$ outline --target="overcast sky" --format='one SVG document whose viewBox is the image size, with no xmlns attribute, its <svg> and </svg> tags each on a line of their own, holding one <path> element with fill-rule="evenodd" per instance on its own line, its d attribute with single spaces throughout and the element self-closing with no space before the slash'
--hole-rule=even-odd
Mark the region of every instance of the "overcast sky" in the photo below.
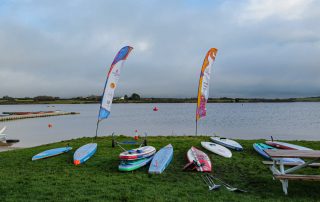
<svg viewBox="0 0 320 202">
<path fill-rule="evenodd" d="M 200 71 L 205 54 L 212 46 L 219 49 L 212 71 L 210 86 L 210 97 L 289 97 L 320 96 L 320 0 L 213 0 L 209 1 L 189 0 L 115 0 L 111 1 L 103 0 L 67 0 L 1 0 L 0 8 L 0 97 L 6 95 L 18 97 L 44 95 L 50 95 L 64 97 L 98 95 L 102 93 L 108 69 L 119 49 L 126 45 L 134 47 L 121 73 L 121 77 L 116 92 L 117 97 L 135 92 L 145 97 L 196 97 Z"/>
</svg>

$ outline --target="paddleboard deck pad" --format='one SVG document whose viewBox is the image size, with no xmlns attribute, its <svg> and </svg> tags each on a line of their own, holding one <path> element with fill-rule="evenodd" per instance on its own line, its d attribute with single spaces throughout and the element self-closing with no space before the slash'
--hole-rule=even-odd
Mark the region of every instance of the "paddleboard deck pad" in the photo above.
<svg viewBox="0 0 320 202">
<path fill-rule="evenodd" d="M 77 149 L 75 153 L 74 154 L 74 164 L 77 165 L 81 164 L 88 160 L 90 157 L 94 155 L 97 149 L 97 143 L 90 143 L 85 145 L 84 145 Z"/>
<path fill-rule="evenodd" d="M 71 148 L 73 147 L 63 147 L 61 148 L 57 148 L 44 151 L 32 157 L 32 161 L 42 159 L 51 157 L 59 155 L 63 153 L 65 153 L 73 149 Z"/>
<path fill-rule="evenodd" d="M 212 168 L 210 159 L 207 155 L 207 154 L 196 148 L 192 146 L 188 151 L 187 154 L 187 158 L 189 162 L 189 164 L 195 164 L 195 167 L 197 171 L 202 172 L 211 172 Z"/>
<path fill-rule="evenodd" d="M 122 160 L 135 160 L 145 158 L 147 158 L 154 155 L 156 151 L 156 149 L 152 146 L 145 146 L 143 147 L 142 147 L 130 150 L 120 153 L 119 158 Z"/>
<path fill-rule="evenodd" d="M 168 145 L 160 149 L 154 156 L 150 165 L 149 170 L 148 172 L 151 174 L 161 174 L 168 166 L 172 160 L 173 158 L 173 148 L 171 144 Z"/>
</svg>

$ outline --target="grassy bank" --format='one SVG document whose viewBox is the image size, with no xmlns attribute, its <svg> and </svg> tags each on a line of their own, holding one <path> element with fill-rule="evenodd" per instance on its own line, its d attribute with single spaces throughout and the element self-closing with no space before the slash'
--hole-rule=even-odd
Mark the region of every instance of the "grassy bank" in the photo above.
<svg viewBox="0 0 320 202">
<path fill-rule="evenodd" d="M 111 148 L 111 137 L 100 137 L 95 141 L 99 144 L 97 153 L 83 165 L 75 167 L 72 163 L 73 153 L 75 149 L 86 143 L 91 142 L 92 138 L 84 138 L 30 148 L 4 152 L 0 153 L 0 197 L 1 201 L 93 201 L 105 201 L 109 200 L 122 201 L 317 201 L 320 197 L 320 182 L 297 182 L 293 181 L 289 183 L 289 196 L 284 196 L 280 182 L 272 180 L 271 171 L 261 163 L 262 159 L 252 148 L 252 144 L 261 140 L 238 140 L 246 149 L 242 152 L 233 152 L 232 159 L 226 159 L 213 154 L 209 155 L 213 162 L 213 173 L 233 185 L 250 191 L 245 194 L 229 192 L 224 188 L 210 193 L 200 177 L 201 173 L 193 172 L 183 172 L 181 168 L 186 163 L 185 154 L 192 145 L 201 148 L 200 141 L 208 140 L 208 137 L 148 137 L 148 143 L 158 149 L 170 143 L 174 146 L 174 160 L 162 175 L 148 175 L 146 167 L 133 172 L 123 173 L 118 172 L 118 154 L 122 152 L 120 148 Z M 32 162 L 30 157 L 44 150 L 67 145 L 68 142 L 74 148 L 72 152 L 48 159 Z M 320 142 L 292 142 L 294 143 L 320 150 Z M 319 173 L 320 169 L 308 168 L 305 173 Z M 120 139 L 129 139 L 122 136 Z"/>
</svg>

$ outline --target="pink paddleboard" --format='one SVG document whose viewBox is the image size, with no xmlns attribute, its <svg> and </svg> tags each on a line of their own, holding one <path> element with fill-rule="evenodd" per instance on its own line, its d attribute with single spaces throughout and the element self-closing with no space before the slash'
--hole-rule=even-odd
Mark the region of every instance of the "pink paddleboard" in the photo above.
<svg viewBox="0 0 320 202">
<path fill-rule="evenodd" d="M 194 162 L 199 166 L 196 166 L 197 171 L 202 172 L 211 172 L 212 168 L 211 162 L 209 156 L 208 158 L 207 154 L 196 148 L 192 146 L 191 149 L 188 150 L 187 154 L 187 158 L 190 163 L 193 162 Z"/>
</svg>

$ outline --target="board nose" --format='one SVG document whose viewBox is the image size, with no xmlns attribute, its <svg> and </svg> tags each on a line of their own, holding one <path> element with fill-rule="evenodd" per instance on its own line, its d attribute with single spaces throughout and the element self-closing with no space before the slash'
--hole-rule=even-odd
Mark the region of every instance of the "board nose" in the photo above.
<svg viewBox="0 0 320 202">
<path fill-rule="evenodd" d="M 80 163 L 80 161 L 78 160 L 74 160 L 74 164 L 77 165 L 81 164 Z"/>
</svg>

